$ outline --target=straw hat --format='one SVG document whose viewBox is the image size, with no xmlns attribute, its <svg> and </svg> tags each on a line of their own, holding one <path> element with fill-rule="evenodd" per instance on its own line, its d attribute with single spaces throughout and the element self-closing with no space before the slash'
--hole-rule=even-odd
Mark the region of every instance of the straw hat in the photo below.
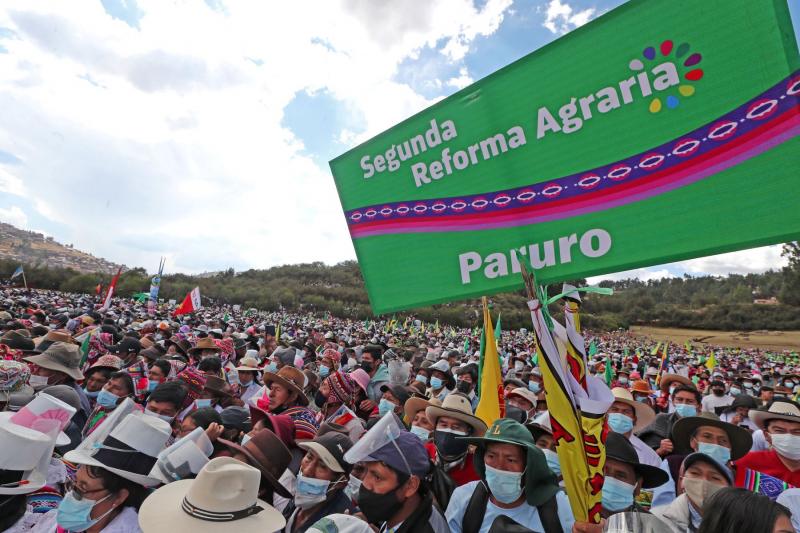
<svg viewBox="0 0 800 533">
<path fill-rule="evenodd" d="M 659 383 L 659 387 L 662 392 L 666 392 L 669 391 L 670 385 L 675 382 L 694 388 L 696 388 L 694 384 L 689 378 L 676 374 L 663 374 Z"/>
<path fill-rule="evenodd" d="M 303 391 L 306 382 L 306 378 L 302 371 L 292 366 L 287 365 L 280 368 L 277 373 L 265 372 L 263 377 L 263 381 L 266 386 L 270 386 L 274 382 L 278 383 L 293 391 L 297 392 L 297 402 L 303 405 L 308 405 L 309 401 Z"/>
<path fill-rule="evenodd" d="M 260 372 L 263 370 L 258 367 L 259 362 L 256 358 L 250 357 L 245 357 L 240 360 L 239 365 L 236 369 L 237 372 L 245 371 L 250 372 Z"/>
<path fill-rule="evenodd" d="M 507 398 L 513 395 L 517 396 L 531 403 L 533 408 L 537 407 L 536 406 L 538 401 L 536 393 L 534 393 L 526 387 L 519 387 L 512 390 L 507 396 Z"/>
<path fill-rule="evenodd" d="M 486 432 L 487 428 L 486 424 L 479 418 L 473 415 L 471 405 L 469 399 L 461 393 L 451 393 L 445 397 L 441 406 L 435 406 L 431 405 L 426 408 L 426 415 L 430 422 L 436 427 L 437 421 L 440 416 L 450 417 L 463 422 L 473 428 L 473 435 L 477 435 L 481 436 Z"/>
<path fill-rule="evenodd" d="M 430 406 L 441 406 L 442 402 L 438 399 L 427 400 L 419 397 L 411 397 L 404 403 L 404 413 L 410 423 L 419 411 L 425 410 Z"/>
<path fill-rule="evenodd" d="M 283 530 L 286 521 L 280 512 L 266 502 L 257 498 L 261 476 L 257 469 L 229 457 L 219 457 L 208 462 L 194 479 L 175 481 L 156 490 L 144 501 L 139 511 L 139 524 L 143 532 L 161 532 L 190 531 L 194 533 L 210 533 L 230 529 L 240 533 L 258 533 Z"/>
<path fill-rule="evenodd" d="M 205 337 L 198 340 L 194 347 L 188 350 L 188 355 L 193 355 L 199 353 L 203 350 L 213 350 L 218 353 L 222 350 L 216 344 L 212 338 Z"/>
<path fill-rule="evenodd" d="M 785 401 L 776 400 L 770 406 L 768 410 L 761 410 L 751 409 L 748 414 L 749 418 L 763 431 L 766 422 L 772 419 L 777 419 L 786 420 L 792 422 L 800 423 L 800 411 L 794 403 Z"/>
<path fill-rule="evenodd" d="M 634 400 L 632 395 L 627 389 L 620 387 L 616 387 L 611 390 L 614 397 L 614 402 L 620 402 L 629 405 L 634 409 L 636 420 L 633 431 L 636 432 L 643 428 L 648 426 L 655 419 L 656 415 L 652 408 L 645 404 Z"/>
<path fill-rule="evenodd" d="M 83 373 L 79 369 L 81 358 L 79 347 L 73 344 L 61 342 L 52 343 L 45 351 L 37 355 L 24 357 L 25 360 L 47 369 L 61 372 L 76 380 L 80 380 L 84 378 Z"/>
</svg>

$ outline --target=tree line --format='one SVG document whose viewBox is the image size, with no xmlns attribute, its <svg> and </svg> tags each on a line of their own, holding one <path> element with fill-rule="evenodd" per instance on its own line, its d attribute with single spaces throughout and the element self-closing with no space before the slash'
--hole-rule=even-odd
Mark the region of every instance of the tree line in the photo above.
<svg viewBox="0 0 800 533">
<path fill-rule="evenodd" d="M 783 246 L 789 264 L 781 270 L 757 274 L 718 276 L 688 276 L 645 281 L 634 279 L 601 282 L 600 286 L 613 288 L 614 296 L 584 295 L 582 323 L 589 329 L 608 330 L 638 325 L 730 330 L 785 330 L 800 329 L 800 248 L 796 242 Z M 253 269 L 237 273 L 232 269 L 209 276 L 200 277 L 183 274 L 169 274 L 162 277 L 159 298 L 181 301 L 192 288 L 198 285 L 205 300 L 267 310 L 313 311 L 361 320 L 374 319 L 358 264 L 353 260 L 330 266 L 320 262 L 279 266 L 261 270 Z M 93 294 L 99 282 L 106 288 L 113 276 L 106 274 L 80 273 L 71 269 L 49 267 L 45 265 L 23 265 L 29 287 Z M 409 315 L 428 322 L 466 327 L 480 323 L 479 300 L 468 300 L 414 309 L 396 316 L 400 320 Z M 491 299 L 496 313 L 501 313 L 502 328 L 530 328 L 530 318 L 522 291 L 494 295 Z M 149 290 L 151 276 L 141 267 L 122 272 L 117 287 L 117 295 L 127 297 Z M 8 260 L 0 260 L 0 276 L 6 281 L 20 264 Z M 780 302 L 776 305 L 756 305 L 753 300 L 774 298 Z M 551 295 L 560 291 L 561 284 L 549 288 Z M 573 280 L 575 286 L 586 285 L 585 280 Z M 13 282 L 21 284 L 19 276 Z"/>
</svg>

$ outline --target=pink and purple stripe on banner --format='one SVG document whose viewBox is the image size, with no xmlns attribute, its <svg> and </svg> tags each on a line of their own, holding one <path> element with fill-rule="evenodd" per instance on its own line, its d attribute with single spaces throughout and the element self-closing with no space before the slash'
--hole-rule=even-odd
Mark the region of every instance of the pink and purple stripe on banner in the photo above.
<svg viewBox="0 0 800 533">
<path fill-rule="evenodd" d="M 511 189 L 460 197 L 388 203 L 364 207 L 345 212 L 352 238 L 384 234 L 457 231 L 512 227 L 550 221 L 608 209 L 652 197 L 698 181 L 756 156 L 800 134 L 800 74 L 796 73 L 727 114 L 681 137 L 644 152 L 607 165 L 547 182 Z"/>
</svg>

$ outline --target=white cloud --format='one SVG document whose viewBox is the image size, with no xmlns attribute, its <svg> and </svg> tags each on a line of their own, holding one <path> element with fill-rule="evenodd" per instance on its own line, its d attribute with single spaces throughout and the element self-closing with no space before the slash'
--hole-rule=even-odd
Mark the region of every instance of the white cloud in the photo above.
<svg viewBox="0 0 800 533">
<path fill-rule="evenodd" d="M 560 0 L 550 0 L 545 11 L 545 19 L 543 26 L 553 33 L 561 35 L 585 24 L 597 15 L 597 8 L 589 8 L 582 10 L 577 10 L 567 3 Z"/>
<path fill-rule="evenodd" d="M 459 76 L 448 79 L 446 84 L 457 89 L 461 89 L 469 85 L 474 81 L 471 76 L 470 76 L 466 67 L 462 67 L 459 71 Z"/>
<path fill-rule="evenodd" d="M 0 208 L 0 222 L 8 223 L 22 229 L 27 229 L 28 218 L 22 209 L 17 206 L 12 206 L 8 209 Z"/>
<path fill-rule="evenodd" d="M 642 268 L 632 270 L 603 275 L 587 278 L 587 284 L 594 285 L 602 281 L 607 280 L 618 281 L 626 279 L 639 279 L 643 281 L 675 277 L 675 276 L 665 269 L 661 269 L 655 270 L 651 268 Z"/>
<path fill-rule="evenodd" d="M 0 168 L 0 191 L 22 196 L 30 192 L 36 214 L 58 223 L 55 238 L 114 261 L 153 268 L 161 255 L 168 255 L 167 269 L 194 272 L 234 266 L 239 269 L 318 259 L 330 263 L 355 257 L 329 170 L 304 151 L 302 141 L 282 124 L 285 108 L 297 93 L 325 91 L 355 118 L 332 137 L 350 145 L 359 142 L 434 103 L 395 78 L 399 65 L 429 47 L 440 51 L 450 61 L 460 62 L 475 39 L 496 32 L 512 0 L 490 0 L 478 8 L 471 0 L 384 2 L 362 0 L 270 2 L 224 1 L 221 9 L 209 9 L 203 1 L 137 0 L 142 16 L 136 29 L 106 14 L 100 2 L 35 2 L 8 0 L 0 8 L 0 27 L 11 28 L 16 38 L 2 40 L 9 53 L 0 54 L 0 146 L 23 161 L 11 174 Z"/>
</svg>

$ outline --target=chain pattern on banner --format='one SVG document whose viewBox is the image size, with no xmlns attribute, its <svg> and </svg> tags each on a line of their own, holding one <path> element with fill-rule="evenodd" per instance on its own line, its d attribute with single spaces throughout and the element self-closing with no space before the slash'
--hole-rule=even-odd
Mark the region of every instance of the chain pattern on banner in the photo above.
<svg viewBox="0 0 800 533">
<path fill-rule="evenodd" d="M 796 73 L 729 113 L 679 138 L 642 153 L 608 165 L 544 183 L 471 196 L 390 203 L 363 207 L 345 213 L 353 237 L 375 234 L 421 231 L 442 231 L 440 225 L 464 226 L 455 229 L 479 229 L 496 219 L 522 216 L 524 224 L 524 213 L 545 209 L 569 211 L 577 201 L 595 200 L 624 193 L 637 186 L 649 187 L 656 194 L 663 192 L 652 180 L 655 172 L 665 177 L 695 163 L 691 160 L 709 159 L 724 151 L 732 151 L 732 159 L 748 150 L 747 146 L 728 147 L 736 140 L 748 141 L 747 137 L 763 136 L 765 131 L 772 130 L 767 137 L 773 138 L 780 134 L 775 132 L 782 123 L 797 118 L 800 105 L 800 76 Z M 593 210 L 603 209 L 611 206 L 595 203 Z M 642 196 L 631 196 L 628 201 L 639 200 Z M 500 224 L 504 226 L 515 225 L 513 221 Z"/>
</svg>

